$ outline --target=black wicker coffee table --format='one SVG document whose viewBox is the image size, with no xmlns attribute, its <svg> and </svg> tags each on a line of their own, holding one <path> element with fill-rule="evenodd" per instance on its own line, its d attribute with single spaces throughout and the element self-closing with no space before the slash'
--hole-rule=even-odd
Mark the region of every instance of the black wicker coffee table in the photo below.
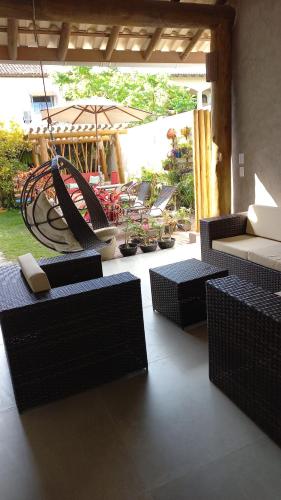
<svg viewBox="0 0 281 500">
<path fill-rule="evenodd" d="M 178 324 L 183 328 L 188 325 L 202 321 L 206 319 L 206 301 L 205 282 L 210 279 L 214 279 L 227 276 L 229 272 L 214 266 L 196 259 L 190 259 L 185 261 L 170 264 L 152 269 L 150 269 L 150 276 L 152 296 L 153 308 L 168 318 Z"/>
</svg>

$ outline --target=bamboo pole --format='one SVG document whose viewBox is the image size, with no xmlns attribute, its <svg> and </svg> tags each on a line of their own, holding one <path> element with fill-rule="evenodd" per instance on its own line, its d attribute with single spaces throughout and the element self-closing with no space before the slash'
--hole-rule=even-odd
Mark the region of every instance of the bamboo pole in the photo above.
<svg viewBox="0 0 281 500">
<path fill-rule="evenodd" d="M 206 158 L 206 178 L 208 193 L 208 197 L 207 216 L 209 217 L 213 215 L 213 204 L 212 200 L 213 192 L 212 166 L 211 161 L 211 115 L 209 111 L 205 109 L 204 114 L 204 120 L 205 136 Z"/>
<path fill-rule="evenodd" d="M 38 143 L 39 141 L 40 153 L 40 162 L 43 163 L 49 160 L 49 156 L 47 148 L 47 143 L 46 139 L 40 137 Z"/>
<path fill-rule="evenodd" d="M 201 192 L 200 169 L 200 159 L 199 136 L 199 125 L 198 110 L 195 110 L 194 113 L 194 174 L 195 208 L 195 230 L 199 232 L 199 222 L 201 215 Z"/>
<path fill-rule="evenodd" d="M 200 170 L 201 192 L 202 192 L 201 203 L 202 203 L 201 210 L 201 216 L 204 217 L 208 216 L 208 187 L 207 182 L 206 159 L 206 144 L 205 135 L 204 110 L 198 110 L 199 134 L 199 138 Z"/>
<path fill-rule="evenodd" d="M 92 141 L 91 143 L 90 159 L 90 170 L 93 171 L 92 166 L 93 165 L 94 153 L 93 149 L 94 145 Z"/>
<path fill-rule="evenodd" d="M 88 145 L 86 140 L 85 145 L 85 149 L 86 165 L 86 172 L 90 171 L 89 170 L 88 165 Z"/>
<path fill-rule="evenodd" d="M 101 165 L 103 174 L 105 178 L 105 180 L 108 180 L 109 178 L 107 166 L 105 150 L 103 141 L 102 140 L 100 141 L 99 152 L 100 163 Z"/>
<path fill-rule="evenodd" d="M 120 135 L 116 134 L 114 136 L 114 145 L 115 149 L 117 166 L 119 175 L 120 182 L 123 183 L 125 182 L 125 178 L 123 165 L 122 158 L 122 154 L 120 145 L 119 136 Z"/>
<path fill-rule="evenodd" d="M 86 158 L 85 154 L 84 147 L 83 143 L 81 141 L 80 146 L 82 152 L 84 163 L 84 167 L 83 171 L 86 172 L 87 172 L 86 165 Z"/>
<path fill-rule="evenodd" d="M 32 148 L 32 162 L 34 166 L 35 166 L 39 165 L 38 158 L 38 156 L 36 152 L 36 145 L 33 145 Z"/>
<path fill-rule="evenodd" d="M 83 170 L 79 157 L 79 150 L 78 152 L 77 144 L 73 144 L 74 151 L 76 158 L 78 168 L 79 166 L 80 171 L 84 171 Z"/>
</svg>

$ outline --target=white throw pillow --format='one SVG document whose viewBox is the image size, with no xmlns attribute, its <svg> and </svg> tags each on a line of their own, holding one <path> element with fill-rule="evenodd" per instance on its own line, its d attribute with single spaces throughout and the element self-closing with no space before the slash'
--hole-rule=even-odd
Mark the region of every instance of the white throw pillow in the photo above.
<svg viewBox="0 0 281 500">
<path fill-rule="evenodd" d="M 24 276 L 32 291 L 36 293 L 47 291 L 51 289 L 50 283 L 46 274 L 39 265 L 31 253 L 28 253 L 18 257 L 18 261 Z"/>
<path fill-rule="evenodd" d="M 281 218 L 281 207 L 277 207 L 257 205 L 250 205 L 248 210 L 247 217 L 247 225 L 246 232 L 253 235 L 278 241 L 281 241 L 281 226 L 280 222 Z"/>
</svg>

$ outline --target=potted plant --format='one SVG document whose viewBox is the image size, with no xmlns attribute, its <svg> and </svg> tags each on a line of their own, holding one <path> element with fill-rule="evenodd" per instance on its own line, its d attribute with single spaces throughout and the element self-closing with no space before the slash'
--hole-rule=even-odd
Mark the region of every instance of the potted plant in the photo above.
<svg viewBox="0 0 281 500">
<path fill-rule="evenodd" d="M 177 219 L 176 214 L 174 211 L 168 210 L 164 210 L 162 214 L 162 219 L 164 226 L 164 233 L 167 233 L 168 235 L 172 235 L 172 234 L 175 230 L 177 226 Z"/>
<path fill-rule="evenodd" d="M 186 231 L 190 231 L 191 228 L 190 211 L 191 210 L 185 207 L 180 207 L 177 212 L 176 214 L 177 218 L 177 225 L 179 229 Z"/>
<path fill-rule="evenodd" d="M 152 231 L 156 229 L 149 224 L 149 220 L 146 220 L 141 223 L 139 231 L 139 235 L 141 236 L 142 240 L 140 244 L 140 247 L 143 253 L 146 253 L 155 251 L 157 247 L 157 241 L 153 235 Z"/>
<path fill-rule="evenodd" d="M 171 248 L 174 246 L 175 242 L 175 238 L 172 237 L 172 226 L 168 224 L 167 226 L 166 222 L 163 222 L 158 225 L 159 234 L 158 245 L 160 249 L 164 249 Z M 168 233 L 167 231 L 168 228 Z"/>
<path fill-rule="evenodd" d="M 124 257 L 135 255 L 138 247 L 137 244 L 130 241 L 131 237 L 134 232 L 135 227 L 135 223 L 129 218 L 127 218 L 125 222 L 124 233 L 124 243 L 118 246 L 121 253 Z"/>
</svg>

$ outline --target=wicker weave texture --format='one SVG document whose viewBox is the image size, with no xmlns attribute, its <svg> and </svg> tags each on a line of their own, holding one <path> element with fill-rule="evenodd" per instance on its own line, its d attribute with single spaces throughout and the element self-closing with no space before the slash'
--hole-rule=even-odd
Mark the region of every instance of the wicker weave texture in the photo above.
<svg viewBox="0 0 281 500">
<path fill-rule="evenodd" d="M 48 276 L 51 286 L 56 287 L 62 286 L 65 284 L 75 283 L 101 277 L 103 274 L 101 256 L 96 250 L 86 250 L 85 251 L 62 255 L 57 257 L 39 260 L 39 264 Z"/>
<path fill-rule="evenodd" d="M 230 274 L 233 274 L 255 284 L 257 286 L 268 290 L 274 292 L 281 290 L 281 272 L 269 268 L 249 261 L 223 252 L 212 249 L 212 240 L 244 234 L 246 230 L 247 216 L 242 214 L 235 214 L 233 215 L 208 219 L 204 219 L 200 221 L 201 244 L 201 254 L 202 260 L 216 266 L 228 269 Z"/>
<path fill-rule="evenodd" d="M 152 296 L 153 308 L 171 320 L 183 327 L 206 319 L 206 308 L 205 283 L 207 279 L 226 276 L 228 273 L 226 271 L 197 260 L 198 259 L 190 259 L 185 261 L 171 264 L 152 269 L 150 269 L 150 275 Z"/>
<path fill-rule="evenodd" d="M 281 298 L 252 284 L 233 276 L 227 278 L 208 282 L 206 286 L 207 290 L 207 299 L 210 379 L 253 420 L 281 446 L 281 400 L 280 396 L 281 378 Z"/>
<path fill-rule="evenodd" d="M 147 368 L 147 360 L 140 287 L 140 280 L 128 273 L 123 273 L 113 276 L 100 278 L 53 289 L 44 297 L 37 298 L 37 302 L 31 301 L 23 307 L 13 307 L 2 310 L 0 317 L 6 351 L 18 409 L 22 411 L 33 406 L 45 403 L 94 386 L 121 376 L 130 372 Z"/>
</svg>

